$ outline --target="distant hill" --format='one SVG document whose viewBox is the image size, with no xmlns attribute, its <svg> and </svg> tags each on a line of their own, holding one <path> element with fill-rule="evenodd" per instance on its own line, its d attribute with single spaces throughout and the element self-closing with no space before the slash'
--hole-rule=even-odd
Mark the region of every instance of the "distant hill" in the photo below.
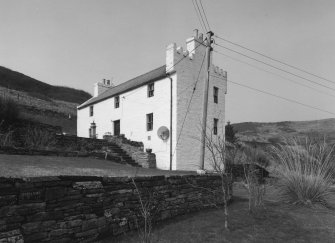
<svg viewBox="0 0 335 243">
<path fill-rule="evenodd" d="M 27 76 L 23 74 L 0 66 L 0 96 L 9 98 L 19 105 L 20 117 L 23 121 L 28 121 L 41 123 L 62 128 L 62 132 L 75 135 L 76 133 L 76 125 L 77 106 L 92 97 L 90 94 L 84 91 L 66 87 L 54 86 L 47 84 Z"/>
<path fill-rule="evenodd" d="M 13 90 L 25 92 L 31 96 L 39 98 L 47 101 L 51 99 L 64 101 L 74 103 L 80 104 L 92 97 L 90 94 L 84 91 L 66 87 L 50 85 L 30 77 L 18 72 L 0 66 L 0 86 Z"/>
<path fill-rule="evenodd" d="M 307 121 L 288 121 L 269 123 L 248 122 L 232 124 L 235 130 L 237 130 L 237 135 L 241 140 L 246 141 L 269 142 L 274 142 L 278 141 L 283 137 L 295 136 L 298 137 L 308 136 L 314 138 L 321 138 L 326 137 L 328 142 L 335 144 L 335 117 L 330 119 Z"/>
</svg>

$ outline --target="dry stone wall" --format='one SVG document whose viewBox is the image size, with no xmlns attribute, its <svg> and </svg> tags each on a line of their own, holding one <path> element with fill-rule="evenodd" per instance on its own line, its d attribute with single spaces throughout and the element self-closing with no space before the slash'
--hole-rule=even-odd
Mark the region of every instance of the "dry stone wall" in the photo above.
<svg viewBox="0 0 335 243">
<path fill-rule="evenodd" d="M 139 198 L 131 178 L 64 176 L 48 177 L 19 179 L 9 178 L 0 178 L 0 242 L 92 242 L 105 235 L 118 235 L 124 232 L 136 229 L 138 225 L 143 225 L 143 219 L 141 215 Z M 155 222 L 211 206 L 213 202 L 219 204 L 223 202 L 219 192 L 221 180 L 219 176 L 208 176 L 189 175 L 185 176 L 164 176 L 142 177 L 134 178 L 143 201 L 150 200 L 153 220 Z"/>
<path fill-rule="evenodd" d="M 156 168 L 156 155 L 153 153 L 149 153 L 138 151 L 136 152 L 131 153 L 131 157 L 140 165 L 144 168 Z"/>
</svg>

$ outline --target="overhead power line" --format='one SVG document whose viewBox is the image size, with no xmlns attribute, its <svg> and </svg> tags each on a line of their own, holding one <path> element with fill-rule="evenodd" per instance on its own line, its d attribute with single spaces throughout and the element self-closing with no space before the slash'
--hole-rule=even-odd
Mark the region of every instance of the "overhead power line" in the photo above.
<svg viewBox="0 0 335 243">
<path fill-rule="evenodd" d="M 187 57 L 189 56 L 187 55 L 185 56 L 184 56 L 177 62 L 171 67 L 165 72 L 168 72 L 169 71 L 178 64 L 182 61 Z M 206 37 L 204 40 L 193 49 L 189 52 L 191 52 L 195 51 L 198 47 L 202 45 L 206 40 Z"/>
<path fill-rule="evenodd" d="M 186 119 L 187 115 L 188 115 L 191 103 L 196 89 L 197 84 L 199 80 L 200 75 L 203 65 L 206 55 L 204 55 L 199 71 L 197 77 L 196 81 L 195 81 L 191 97 L 190 98 L 187 108 L 183 121 L 181 127 L 177 140 L 176 144 L 175 149 L 172 156 L 173 157 L 176 151 L 180 137 L 181 137 L 182 132 Z"/>
<path fill-rule="evenodd" d="M 279 77 L 290 82 L 303 86 L 322 94 L 335 98 L 335 95 L 332 95 L 328 93 L 307 85 L 287 78 L 283 76 L 278 74 L 264 69 L 238 59 L 225 54 L 215 50 L 213 51 L 219 54 L 229 58 L 235 61 L 242 63 L 251 67 L 265 72 Z"/>
<path fill-rule="evenodd" d="M 289 67 L 300 71 L 315 77 L 326 81 L 335 84 L 335 81 L 333 81 L 331 80 L 318 75 L 314 74 L 303 69 L 292 65 L 285 62 L 281 61 L 277 59 L 264 54 L 257 51 L 253 50 L 249 48 L 236 43 L 228 40 L 217 35 L 214 36 L 222 40 L 234 45 L 242 48 L 249 51 L 257 54 L 264 57 Z"/>
<path fill-rule="evenodd" d="M 196 7 L 194 1 L 196 0 L 192 0 L 192 3 L 194 7 L 196 14 L 197 17 L 202 29 L 203 29 L 203 32 L 206 33 L 207 32 L 206 28 L 202 22 L 200 17 L 199 14 L 199 13 Z"/>
<path fill-rule="evenodd" d="M 315 84 L 332 90 L 335 91 L 335 88 L 330 87 L 319 83 L 315 81 L 308 79 L 304 77 L 291 72 L 281 68 L 277 67 L 273 65 L 257 59 L 249 56 L 245 54 L 234 50 L 216 43 L 214 43 L 215 45 L 228 50 L 232 52 L 236 53 L 245 57 L 271 67 L 275 69 L 279 70 L 283 72 L 285 72 L 291 75 Z"/>
<path fill-rule="evenodd" d="M 206 24 L 203 17 L 198 3 L 197 0 L 194 0 L 196 7 L 196 12 L 197 10 L 200 16 L 200 18 L 202 22 L 205 27 L 206 33 L 208 31 L 206 25 Z"/>
<path fill-rule="evenodd" d="M 189 56 L 187 55 L 185 56 L 184 56 L 172 66 L 168 69 L 165 71 L 168 72 L 182 61 Z M 122 98 L 125 99 L 125 98 L 138 92 L 141 89 L 138 89 L 133 92 L 126 95 L 123 95 Z M 193 52 L 194 51 L 206 41 L 206 39 L 205 39 L 193 49 L 189 52 Z M 114 88 L 112 87 L 108 88 L 110 89 Z"/>
<path fill-rule="evenodd" d="M 335 113 L 327 110 L 321 109 L 317 107 L 311 106 L 295 100 L 283 97 L 266 91 L 251 87 L 237 82 L 235 82 L 231 80 L 227 80 L 227 82 L 240 86 L 246 88 L 271 96 L 275 97 L 282 100 L 293 103 L 316 110 L 333 115 L 335 115 Z M 212 75 L 210 75 L 216 77 L 218 76 Z"/>
<path fill-rule="evenodd" d="M 202 4 L 202 0 L 199 0 L 201 8 L 203 12 L 203 14 L 204 16 L 209 30 L 211 30 L 209 23 L 207 18 L 206 13 Z"/>
</svg>

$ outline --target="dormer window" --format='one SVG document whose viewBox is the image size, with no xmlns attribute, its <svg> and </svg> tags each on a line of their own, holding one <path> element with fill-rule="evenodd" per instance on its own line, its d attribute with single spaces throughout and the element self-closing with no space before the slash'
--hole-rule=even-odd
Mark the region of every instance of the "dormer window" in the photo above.
<svg viewBox="0 0 335 243">
<path fill-rule="evenodd" d="M 94 114 L 93 106 L 90 106 L 89 109 L 89 116 L 93 116 Z"/>
<path fill-rule="evenodd" d="M 148 83 L 148 97 L 153 97 L 154 95 L 154 83 L 150 83 L 149 85 Z"/>
<path fill-rule="evenodd" d="M 116 96 L 114 99 L 114 106 L 115 108 L 119 108 L 120 103 L 120 99 L 119 96 Z"/>
</svg>

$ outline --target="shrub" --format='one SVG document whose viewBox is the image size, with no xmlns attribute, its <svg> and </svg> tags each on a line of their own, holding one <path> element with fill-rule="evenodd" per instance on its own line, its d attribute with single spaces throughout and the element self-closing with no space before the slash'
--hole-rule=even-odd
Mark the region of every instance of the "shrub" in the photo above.
<svg viewBox="0 0 335 243">
<path fill-rule="evenodd" d="M 233 126 L 231 125 L 229 121 L 228 121 L 226 126 L 225 127 L 225 135 L 226 141 L 231 143 L 234 144 L 237 142 L 238 142 L 238 140 L 236 136 L 237 131 L 235 131 Z"/>
<path fill-rule="evenodd" d="M 244 176 L 245 186 L 248 191 L 248 197 L 249 201 L 248 206 L 249 212 L 255 212 L 259 209 L 263 208 L 264 206 L 264 197 L 266 192 L 265 189 L 265 184 L 260 181 L 260 179 L 257 174 L 257 170 L 252 166 L 244 166 Z"/>
<path fill-rule="evenodd" d="M 55 147 L 55 146 L 57 142 L 55 135 L 51 132 L 41 128 L 37 127 L 31 127 L 28 127 L 23 139 L 24 141 L 24 145 L 26 148 L 35 149 L 49 149 Z"/>
<path fill-rule="evenodd" d="M 2 122 L 2 125 L 7 126 L 8 126 L 17 121 L 19 117 L 19 108 L 17 104 L 11 99 L 7 97 L 0 97 L 0 122 Z"/>
<path fill-rule="evenodd" d="M 249 212 L 253 213 L 257 212 L 264 207 L 264 197 L 266 192 L 265 189 L 265 182 L 264 178 L 266 175 L 265 170 L 261 166 L 267 167 L 268 161 L 266 156 L 264 152 L 258 148 L 247 146 L 243 148 L 246 159 L 243 164 L 243 168 L 244 176 L 243 174 L 244 185 L 248 191 L 248 196 L 249 202 L 248 206 Z"/>
<path fill-rule="evenodd" d="M 14 142 L 13 135 L 14 131 L 8 128 L 6 128 L 1 124 L 4 122 L 0 122 L 0 146 L 14 146 Z"/>
<path fill-rule="evenodd" d="M 280 199 L 288 203 L 307 205 L 320 204 L 327 207 L 329 200 L 329 196 L 332 192 L 332 187 L 335 176 L 335 166 L 334 162 L 335 156 L 334 146 L 330 146 L 324 142 L 312 142 L 307 137 L 304 141 L 296 139 L 287 140 L 285 144 L 281 144 L 276 146 L 272 146 L 273 157 L 277 165 L 276 169 L 279 179 Z"/>
</svg>

